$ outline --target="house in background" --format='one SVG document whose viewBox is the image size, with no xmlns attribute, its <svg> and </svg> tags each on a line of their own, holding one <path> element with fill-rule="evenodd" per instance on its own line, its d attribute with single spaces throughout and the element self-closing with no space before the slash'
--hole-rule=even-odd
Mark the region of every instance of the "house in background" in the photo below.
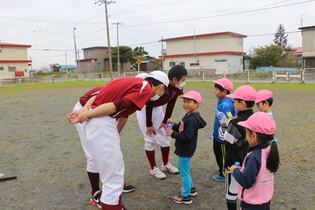
<svg viewBox="0 0 315 210">
<path fill-rule="evenodd" d="M 221 32 L 217 33 L 214 33 L 195 35 L 163 39 L 162 41 L 166 43 L 166 50 L 163 56 L 159 56 L 163 63 L 163 70 L 167 70 L 176 65 L 183 65 L 188 70 L 202 70 L 217 74 L 223 74 L 238 73 L 243 70 L 243 38 L 247 37 L 246 35 L 230 32 Z"/>
<path fill-rule="evenodd" d="M 28 60 L 28 58 L 27 49 L 31 47 L 31 45 L 14 44 L 8 43 L 1 43 L 0 41 L 0 78 L 3 79 L 7 78 L 24 77 L 29 77 L 29 73 L 28 68 L 31 64 L 31 60 Z"/>
<path fill-rule="evenodd" d="M 146 61 L 141 61 L 140 68 L 141 71 L 154 71 L 154 62 L 150 60 Z"/>
<path fill-rule="evenodd" d="M 50 72 L 66 72 L 67 69 L 68 71 L 69 72 L 76 72 L 76 66 L 74 65 L 59 65 L 57 62 L 56 64 L 52 64 L 48 65 L 50 66 Z"/>
<path fill-rule="evenodd" d="M 83 48 L 82 51 L 83 49 L 84 58 L 80 60 L 78 60 L 78 70 L 80 73 L 99 72 L 105 71 L 109 71 L 109 58 L 108 47 L 100 46 L 94 46 L 96 47 Z M 130 69 L 130 64 L 129 62 L 127 63 L 121 63 L 120 67 L 120 71 L 129 71 Z M 113 71 L 117 71 L 118 68 L 117 63 L 112 63 L 113 69 Z"/>
<path fill-rule="evenodd" d="M 306 27 L 302 27 L 298 28 L 302 31 L 302 68 L 307 70 L 308 69 L 315 69 L 315 26 L 308 26 Z"/>
</svg>

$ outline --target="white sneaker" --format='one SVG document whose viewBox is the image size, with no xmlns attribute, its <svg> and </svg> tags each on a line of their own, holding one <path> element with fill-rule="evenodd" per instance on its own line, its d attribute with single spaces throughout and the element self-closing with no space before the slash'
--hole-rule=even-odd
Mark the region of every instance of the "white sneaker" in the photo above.
<svg viewBox="0 0 315 210">
<path fill-rule="evenodd" d="M 172 165 L 172 164 L 168 162 L 167 165 L 164 166 L 162 162 L 161 166 L 161 170 L 163 171 L 167 171 L 171 173 L 175 174 L 179 173 L 178 169 Z"/>
<path fill-rule="evenodd" d="M 152 171 L 150 168 L 150 174 L 154 176 L 159 179 L 163 179 L 167 177 L 166 176 L 156 165 Z"/>
</svg>

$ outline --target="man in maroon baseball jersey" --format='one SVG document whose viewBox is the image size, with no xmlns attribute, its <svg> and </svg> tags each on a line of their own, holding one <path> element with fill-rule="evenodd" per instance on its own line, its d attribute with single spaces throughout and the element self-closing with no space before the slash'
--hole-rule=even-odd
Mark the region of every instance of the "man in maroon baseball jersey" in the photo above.
<svg viewBox="0 0 315 210">
<path fill-rule="evenodd" d="M 122 202 L 121 195 L 123 188 L 124 165 L 123 158 L 120 148 L 120 139 L 117 127 L 117 118 L 128 116 L 136 111 L 141 109 L 150 98 L 160 96 L 164 93 L 164 89 L 169 83 L 168 77 L 162 71 L 154 71 L 148 75 L 146 79 L 136 78 L 122 78 L 116 79 L 103 87 L 92 102 L 91 109 L 86 111 L 75 111 L 68 115 L 68 119 L 71 123 L 75 123 L 88 121 L 85 126 L 86 136 L 91 152 L 92 157 L 95 164 L 99 171 L 100 179 L 102 182 L 102 193 L 100 201 L 102 209 L 111 210 L 122 210 Z"/>
</svg>

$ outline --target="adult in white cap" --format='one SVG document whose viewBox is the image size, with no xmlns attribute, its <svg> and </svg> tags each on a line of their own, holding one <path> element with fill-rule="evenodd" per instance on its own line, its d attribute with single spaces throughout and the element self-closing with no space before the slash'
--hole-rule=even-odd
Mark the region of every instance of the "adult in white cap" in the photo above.
<svg viewBox="0 0 315 210">
<path fill-rule="evenodd" d="M 178 169 L 170 163 L 169 159 L 170 147 L 170 141 L 166 139 L 165 132 L 166 123 L 171 116 L 178 96 L 183 95 L 183 86 L 185 85 L 185 81 L 187 77 L 187 71 L 184 66 L 180 65 L 176 65 L 172 67 L 168 73 L 169 86 L 161 97 L 156 97 L 150 100 L 141 110 L 136 112 L 138 122 L 140 129 L 144 136 L 144 140 L 145 142 L 144 146 L 146 155 L 150 166 L 150 174 L 155 177 L 159 179 L 163 179 L 167 176 L 161 171 L 168 172 L 174 174 L 178 173 Z M 160 147 L 161 155 L 162 159 L 161 164 L 161 168 L 157 165 L 155 155 L 155 149 L 156 145 Z M 165 114 L 163 112 L 163 105 L 166 105 Z M 153 75 L 159 72 L 152 72 Z M 146 75 L 140 74 L 139 77 Z"/>
<path fill-rule="evenodd" d="M 82 110 L 73 112 L 67 116 L 68 120 L 72 123 L 81 123 L 87 121 L 85 129 L 86 133 L 86 138 L 90 148 L 91 154 L 99 173 L 102 184 L 102 193 L 99 201 L 99 205 L 102 209 L 111 210 L 123 209 L 121 195 L 123 190 L 124 180 L 124 162 L 120 147 L 120 139 L 117 127 L 117 118 L 129 116 L 137 110 L 140 110 L 150 98 L 162 95 L 169 83 L 167 75 L 160 71 L 152 73 L 147 79 L 127 77 L 115 79 L 102 88 L 95 98 L 91 98 L 86 104 L 87 111 Z"/>
<path fill-rule="evenodd" d="M 233 99 L 235 108 L 238 112 L 237 114 L 237 118 L 231 120 L 228 125 L 220 121 L 222 124 L 219 130 L 219 138 L 225 142 L 226 146 L 226 155 L 225 166 L 227 170 L 231 166 L 236 162 L 242 163 L 247 153 L 248 147 L 248 143 L 246 140 L 246 135 L 245 130 L 237 123 L 241 121 L 246 121 L 253 113 L 252 109 L 255 104 L 256 97 L 257 91 L 252 87 L 248 85 L 238 87 L 233 93 L 226 96 Z M 225 180 L 226 182 L 226 196 L 227 206 L 229 210 L 236 209 L 237 201 L 237 193 L 238 185 L 234 177 L 230 174 L 226 174 Z"/>
</svg>

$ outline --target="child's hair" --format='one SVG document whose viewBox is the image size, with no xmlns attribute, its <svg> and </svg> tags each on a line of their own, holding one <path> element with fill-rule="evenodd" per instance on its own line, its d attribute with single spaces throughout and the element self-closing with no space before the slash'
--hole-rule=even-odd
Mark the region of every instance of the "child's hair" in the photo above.
<svg viewBox="0 0 315 210">
<path fill-rule="evenodd" d="M 273 102 L 273 98 L 272 97 L 268 99 L 260 102 L 262 102 L 262 104 L 266 104 L 264 103 L 268 102 L 270 107 L 272 106 Z"/>
<path fill-rule="evenodd" d="M 220 85 L 216 83 L 214 84 L 215 88 L 216 88 L 220 90 L 222 93 L 224 90 L 228 93 L 226 94 L 230 94 L 230 91 L 225 89 Z"/>
<path fill-rule="evenodd" d="M 244 101 L 246 104 L 247 108 L 251 108 L 255 105 L 255 101 L 248 101 L 241 99 L 233 99 L 236 100 L 239 102 Z"/>
<path fill-rule="evenodd" d="M 255 132 L 257 135 L 257 137 L 261 142 L 266 143 L 270 143 L 271 148 L 267 159 L 266 166 L 270 171 L 274 173 L 278 170 L 280 163 L 281 165 L 280 160 L 278 148 L 276 142 L 271 140 L 274 140 L 274 134 L 268 135 L 270 134 L 266 134 Z M 251 134 L 253 131 L 249 129 L 247 129 Z"/>
<path fill-rule="evenodd" d="M 151 82 L 153 86 L 157 86 L 161 84 L 163 84 L 163 83 L 156 79 L 152 77 L 146 77 L 145 80 L 150 81 L 151 81 Z"/>
<path fill-rule="evenodd" d="M 187 76 L 188 73 L 187 72 L 186 68 L 184 66 L 180 65 L 176 65 L 174 66 L 169 70 L 168 75 L 169 80 L 171 80 L 175 77 L 178 79 L 176 80 L 180 80 L 183 76 Z"/>
</svg>

